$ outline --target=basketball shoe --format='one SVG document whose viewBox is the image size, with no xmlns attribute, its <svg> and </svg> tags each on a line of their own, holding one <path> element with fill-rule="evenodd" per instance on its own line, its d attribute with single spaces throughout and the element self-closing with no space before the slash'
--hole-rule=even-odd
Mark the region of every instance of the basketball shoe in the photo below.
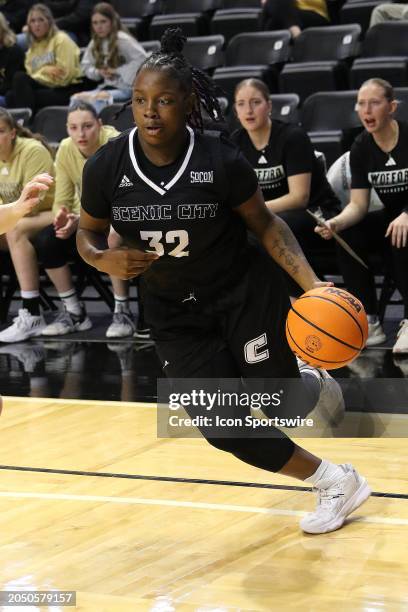
<svg viewBox="0 0 408 612">
<path fill-rule="evenodd" d="M 78 315 L 71 312 L 65 308 L 59 312 L 54 321 L 45 327 L 42 331 L 42 336 L 56 336 L 63 335 L 79 331 L 86 331 L 92 328 L 92 323 L 87 315 L 83 304 L 81 304 L 81 311 Z"/>
<path fill-rule="evenodd" d="M 309 375 L 316 377 L 320 383 L 320 393 L 318 401 L 313 411 L 323 417 L 331 425 L 336 425 L 340 423 L 344 416 L 345 408 L 344 400 L 341 388 L 338 382 L 324 369 L 320 368 L 316 368 L 306 363 L 297 356 L 298 367 L 302 377 Z"/>
<path fill-rule="evenodd" d="M 373 323 L 368 322 L 368 337 L 366 343 L 366 347 L 375 346 L 382 344 L 386 341 L 386 335 L 381 325 L 380 321 L 377 321 Z"/>
<path fill-rule="evenodd" d="M 327 533 L 338 529 L 342 526 L 349 515 L 367 500 L 371 493 L 371 490 L 366 481 L 355 469 L 351 464 L 343 464 L 339 466 L 343 473 L 340 477 L 326 488 L 316 488 L 317 496 L 317 505 L 315 511 L 307 514 L 300 522 L 301 529 L 306 533 L 315 534 Z"/>
<path fill-rule="evenodd" d="M 13 319 L 13 324 L 0 332 L 0 342 L 9 343 L 20 342 L 34 336 L 39 336 L 46 325 L 45 321 L 42 315 L 37 316 L 33 315 L 26 309 L 19 309 L 18 316 Z"/>
<path fill-rule="evenodd" d="M 122 312 L 117 312 L 113 314 L 112 322 L 108 328 L 106 332 L 106 338 L 119 338 L 131 336 L 134 334 L 136 328 L 135 324 L 131 318 L 130 313 Z"/>
<path fill-rule="evenodd" d="M 397 340 L 393 347 L 392 354 L 408 354 L 408 318 L 401 321 L 399 329 L 397 335 Z"/>
</svg>

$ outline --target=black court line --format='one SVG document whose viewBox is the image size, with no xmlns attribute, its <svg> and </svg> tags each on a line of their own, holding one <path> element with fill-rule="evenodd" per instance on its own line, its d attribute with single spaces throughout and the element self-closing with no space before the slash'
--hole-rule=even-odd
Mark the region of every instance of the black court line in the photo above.
<svg viewBox="0 0 408 612">
<path fill-rule="evenodd" d="M 228 486 L 279 490 L 312 492 L 314 490 L 309 487 L 271 484 L 269 483 L 260 483 L 233 481 L 229 481 L 206 479 L 157 476 L 140 475 L 119 473 L 99 472 L 45 468 L 40 468 L 21 466 L 14 466 L 0 465 L 0 470 L 7 471 L 20 471 L 42 473 L 63 474 L 65 475 L 88 476 L 110 478 L 117 478 L 138 480 L 201 484 L 221 486 Z M 377 497 L 400 499 L 408 499 L 408 494 L 377 492 L 372 492 L 372 496 Z"/>
</svg>

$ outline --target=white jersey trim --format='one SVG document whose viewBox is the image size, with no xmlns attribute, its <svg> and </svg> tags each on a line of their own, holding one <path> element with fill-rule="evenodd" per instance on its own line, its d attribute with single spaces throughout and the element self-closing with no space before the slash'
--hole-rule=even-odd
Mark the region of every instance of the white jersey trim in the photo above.
<svg viewBox="0 0 408 612">
<path fill-rule="evenodd" d="M 193 151 L 195 140 L 194 131 L 188 126 L 186 126 L 190 136 L 190 143 L 183 162 L 173 178 L 164 186 L 164 188 L 158 186 L 145 175 L 138 164 L 134 149 L 134 136 L 137 130 L 137 126 L 129 133 L 129 154 L 134 168 L 137 175 L 149 186 L 161 195 L 164 195 L 180 178 L 184 172 L 190 160 Z"/>
</svg>

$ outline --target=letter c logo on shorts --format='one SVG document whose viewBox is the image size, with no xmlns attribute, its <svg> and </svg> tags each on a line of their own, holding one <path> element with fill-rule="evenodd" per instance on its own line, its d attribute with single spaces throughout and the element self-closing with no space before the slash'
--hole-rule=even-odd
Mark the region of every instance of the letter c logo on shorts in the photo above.
<svg viewBox="0 0 408 612">
<path fill-rule="evenodd" d="M 249 341 L 245 345 L 244 350 L 245 358 L 246 362 L 251 364 L 260 362 L 269 358 L 269 351 L 267 348 L 264 350 L 260 350 L 267 346 L 267 341 L 266 332 L 254 339 Z"/>
</svg>

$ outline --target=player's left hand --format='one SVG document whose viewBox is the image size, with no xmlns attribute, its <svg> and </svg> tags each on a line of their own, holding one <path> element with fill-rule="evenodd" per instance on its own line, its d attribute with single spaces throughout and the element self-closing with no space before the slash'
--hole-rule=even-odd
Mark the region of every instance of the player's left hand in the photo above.
<svg viewBox="0 0 408 612">
<path fill-rule="evenodd" d="M 399 216 L 394 219 L 388 226 L 385 237 L 390 237 L 392 246 L 398 248 L 407 247 L 408 227 L 408 213 L 402 212 Z"/>
</svg>

